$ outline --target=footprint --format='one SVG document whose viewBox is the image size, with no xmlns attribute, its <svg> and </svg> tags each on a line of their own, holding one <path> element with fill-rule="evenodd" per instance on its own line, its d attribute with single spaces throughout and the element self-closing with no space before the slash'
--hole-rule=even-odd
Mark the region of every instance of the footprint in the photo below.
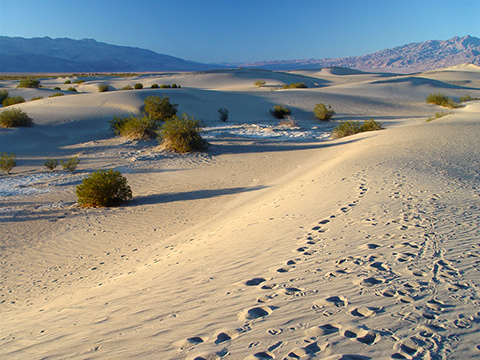
<svg viewBox="0 0 480 360">
<path fill-rule="evenodd" d="M 424 271 L 420 269 L 416 269 L 412 271 L 412 274 L 419 277 L 423 277 L 427 276 L 427 273 Z"/>
<path fill-rule="evenodd" d="M 345 329 L 343 333 L 344 336 L 350 339 L 355 340 L 356 340 L 367 345 L 371 345 L 377 343 L 380 339 L 380 335 L 375 332 L 374 331 L 360 328 L 352 327 L 354 328 Z"/>
<path fill-rule="evenodd" d="M 250 286 L 256 286 L 266 281 L 266 279 L 264 278 L 254 278 L 245 282 L 245 285 Z"/>
<path fill-rule="evenodd" d="M 285 294 L 288 295 L 294 295 L 299 293 L 303 290 L 302 289 L 294 287 L 288 287 L 284 289 Z"/>
<path fill-rule="evenodd" d="M 182 350 L 192 349 L 194 346 L 204 342 L 208 340 L 208 338 L 207 337 L 203 337 L 195 336 L 197 337 L 193 337 L 176 342 L 175 345 L 179 347 Z"/>
<path fill-rule="evenodd" d="M 273 312 L 272 307 L 266 306 L 258 306 L 260 307 L 256 307 L 248 309 L 247 309 L 238 314 L 239 321 L 240 320 L 251 320 L 261 318 L 263 318 L 269 315 Z"/>
<path fill-rule="evenodd" d="M 386 271 L 389 269 L 381 262 L 373 262 L 375 263 L 371 263 L 369 266 L 374 268 L 380 271 Z"/>
<path fill-rule="evenodd" d="M 237 330 L 226 330 L 221 332 L 217 335 L 215 342 L 214 340 L 214 342 L 216 345 L 221 344 L 232 339 L 234 339 L 238 337 L 239 335 L 239 331 Z"/>
<path fill-rule="evenodd" d="M 355 308 L 350 311 L 351 315 L 359 317 L 369 317 L 374 316 L 374 315 L 384 309 L 382 307 L 376 308 L 378 307 L 361 307 L 359 308 Z"/>
<path fill-rule="evenodd" d="M 269 351 L 262 351 L 264 352 L 259 352 L 249 356 L 244 359 L 245 360 L 254 360 L 258 359 L 265 360 L 275 359 L 275 355 Z"/>
<path fill-rule="evenodd" d="M 282 267 L 275 270 L 280 273 L 285 273 L 293 270 L 297 267 L 293 266 L 286 266 Z"/>
<path fill-rule="evenodd" d="M 311 328 L 305 331 L 305 335 L 312 340 L 318 337 L 331 334 L 338 332 L 341 328 L 341 325 L 337 324 L 324 324 L 326 325 L 316 326 Z"/>
<path fill-rule="evenodd" d="M 314 342 L 303 348 L 297 348 L 291 351 L 288 355 L 289 357 L 298 358 L 302 358 L 306 356 L 313 355 L 317 353 L 325 350 L 330 345 L 327 343 L 323 343 L 323 344 L 319 346 L 317 342 Z"/>
<path fill-rule="evenodd" d="M 341 296 L 333 296 L 322 300 L 316 301 L 315 300 L 314 304 L 317 308 L 330 307 L 347 307 L 348 303 L 347 299 L 345 297 Z"/>
<path fill-rule="evenodd" d="M 434 299 L 431 299 L 426 302 L 428 308 L 429 308 L 434 311 L 442 311 L 444 304 L 443 302 L 438 301 Z"/>
<path fill-rule="evenodd" d="M 369 286 L 369 287 L 377 285 L 385 282 L 385 280 L 377 277 L 367 277 L 369 278 L 359 279 L 353 280 L 354 284 L 362 286 Z"/>
</svg>

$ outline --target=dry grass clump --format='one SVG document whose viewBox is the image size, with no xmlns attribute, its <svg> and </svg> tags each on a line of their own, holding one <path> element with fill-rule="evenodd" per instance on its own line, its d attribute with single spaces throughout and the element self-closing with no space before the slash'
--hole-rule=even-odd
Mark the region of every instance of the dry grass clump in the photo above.
<svg viewBox="0 0 480 360">
<path fill-rule="evenodd" d="M 464 95 L 459 98 L 459 101 L 460 103 L 463 102 L 471 101 L 480 100 L 480 98 L 472 97 L 469 95 Z"/>
<path fill-rule="evenodd" d="M 262 87 L 266 85 L 266 81 L 264 80 L 257 80 L 254 82 L 254 86 L 258 87 Z"/>
<path fill-rule="evenodd" d="M 434 117 L 430 117 L 425 121 L 428 122 L 433 121 L 448 115 L 453 114 L 453 112 L 448 112 L 443 111 L 435 113 Z"/>
<path fill-rule="evenodd" d="M 6 128 L 25 127 L 29 127 L 33 125 L 33 119 L 29 117 L 27 113 L 18 108 L 14 108 L 8 109 L 0 113 L 0 126 Z"/>
<path fill-rule="evenodd" d="M 83 179 L 82 184 L 78 185 L 76 189 L 77 199 L 78 204 L 83 207 L 108 207 L 119 206 L 123 201 L 132 200 L 132 192 L 126 178 L 118 171 L 111 170 L 99 170 L 92 173 L 87 178 Z"/>
<path fill-rule="evenodd" d="M 294 128 L 298 127 L 298 121 L 296 121 L 293 117 L 289 116 L 286 116 L 285 118 L 279 121 L 279 126 Z"/>
<path fill-rule="evenodd" d="M 161 144 L 165 149 L 181 153 L 185 153 L 195 151 L 204 151 L 208 150 L 209 145 L 207 141 L 201 137 L 203 125 L 200 121 L 188 116 L 187 114 L 183 114 L 182 118 L 175 116 L 164 123 L 159 133 L 159 137 L 161 140 Z"/>
<path fill-rule="evenodd" d="M 326 106 L 322 103 L 320 103 L 315 105 L 314 110 L 315 117 L 320 120 L 325 121 L 331 120 L 331 119 L 335 114 L 335 112 L 331 106 L 331 105 Z"/>
<path fill-rule="evenodd" d="M 332 130 L 332 138 L 340 138 L 362 132 L 372 131 L 379 130 L 383 129 L 382 124 L 371 119 L 367 120 L 362 124 L 358 121 L 348 121 L 342 122 Z"/>
<path fill-rule="evenodd" d="M 64 170 L 69 172 L 72 173 L 75 171 L 80 161 L 77 157 L 78 156 L 73 156 L 75 157 L 70 158 L 66 161 L 65 162 L 61 160 L 61 163 Z"/>
<path fill-rule="evenodd" d="M 45 162 L 44 161 L 44 166 L 48 169 L 53 172 L 58 165 L 58 160 L 56 159 L 47 158 Z"/>
<path fill-rule="evenodd" d="M 283 87 L 283 89 L 289 89 L 304 88 L 308 88 L 308 87 L 305 83 L 301 82 L 299 83 L 285 84 Z"/>
<path fill-rule="evenodd" d="M 457 108 L 458 108 L 462 105 L 460 105 L 452 99 L 450 98 L 446 95 L 442 93 L 432 93 L 427 96 L 426 101 L 427 103 L 432 104 L 440 105 L 440 106 L 452 109 Z"/>
</svg>

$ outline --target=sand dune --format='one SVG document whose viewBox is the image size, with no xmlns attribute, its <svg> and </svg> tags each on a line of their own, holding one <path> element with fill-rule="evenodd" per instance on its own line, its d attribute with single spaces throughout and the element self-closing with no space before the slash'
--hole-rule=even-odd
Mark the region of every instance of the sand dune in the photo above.
<svg viewBox="0 0 480 360">
<path fill-rule="evenodd" d="M 243 69 L 190 74 L 159 75 L 147 74 L 134 78 L 107 77 L 83 84 L 84 93 L 18 104 L 36 120 L 36 126 L 26 129 L 0 129 L 0 151 L 16 152 L 18 165 L 11 176 L 0 176 L 0 224 L 2 231 L 0 254 L 0 358 L 5 359 L 365 359 L 460 359 L 480 357 L 479 328 L 479 202 L 480 103 L 476 100 L 438 120 L 426 123 L 426 118 L 442 108 L 424 103 L 429 92 L 443 92 L 455 97 L 465 95 L 480 96 L 476 70 L 469 65 L 437 72 L 402 76 L 323 69 L 315 72 L 281 73 Z M 134 142 L 110 136 L 107 121 L 114 115 L 141 114 L 144 97 L 165 94 L 178 104 L 179 110 L 206 121 L 210 152 L 181 155 L 157 151 L 155 142 Z M 135 198 L 120 208 L 83 210 L 75 205 L 75 187 L 92 169 L 116 168 L 126 175 Z M 338 120 L 371 118 L 382 121 L 387 129 L 328 141 L 324 136 Z M 82 160 L 75 174 L 48 173 L 41 168 L 46 157 L 66 158 L 76 154 Z M 281 129 L 267 111 L 279 102 L 292 107 L 299 129 Z M 338 114 L 332 124 L 322 124 L 313 118 L 312 107 L 320 101 L 332 105 Z M 252 82 L 263 78 L 269 86 L 302 81 L 309 84 L 308 89 L 270 91 L 271 87 L 255 88 Z M 95 92 L 98 83 L 107 83 L 114 89 L 138 82 L 144 83 L 144 90 Z M 52 91 L 15 89 L 14 82 L 0 82 L 12 93 L 34 94 Z M 147 89 L 148 83 L 180 83 L 183 89 Z M 228 123 L 219 122 L 217 109 L 225 106 L 231 111 Z M 64 79 L 49 81 L 48 86 L 63 86 Z"/>
</svg>

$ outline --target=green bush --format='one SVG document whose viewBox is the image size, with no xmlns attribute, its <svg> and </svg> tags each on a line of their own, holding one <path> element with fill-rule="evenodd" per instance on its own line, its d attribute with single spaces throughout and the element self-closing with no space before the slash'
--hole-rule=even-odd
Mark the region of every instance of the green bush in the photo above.
<svg viewBox="0 0 480 360">
<path fill-rule="evenodd" d="M 454 113 L 452 112 L 446 112 L 443 111 L 435 113 L 434 117 L 430 117 L 425 121 L 428 122 L 439 119 L 440 118 Z"/>
<path fill-rule="evenodd" d="M 43 99 L 43 96 L 35 96 L 31 98 L 30 101 L 33 101 Z"/>
<path fill-rule="evenodd" d="M 282 119 L 286 116 L 290 115 L 292 113 L 291 109 L 286 107 L 282 105 L 276 105 L 272 108 L 274 109 L 270 109 L 270 114 L 276 118 L 278 119 Z"/>
<path fill-rule="evenodd" d="M 45 167 L 53 172 L 54 170 L 58 165 L 58 161 L 57 159 L 53 159 L 47 158 L 47 159 L 44 163 L 44 165 Z"/>
<path fill-rule="evenodd" d="M 57 90 L 61 90 L 61 88 L 59 87 L 55 87 L 52 89 Z"/>
<path fill-rule="evenodd" d="M 2 106 L 6 107 L 7 106 L 8 106 L 25 102 L 25 99 L 21 96 L 14 96 L 12 97 L 8 97 L 4 100 L 2 102 Z"/>
<path fill-rule="evenodd" d="M 74 84 L 80 84 L 85 83 L 85 80 L 80 80 L 82 79 L 74 81 Z"/>
<path fill-rule="evenodd" d="M 258 87 L 262 87 L 266 85 L 266 81 L 262 80 L 256 80 L 254 83 L 255 86 Z"/>
<path fill-rule="evenodd" d="M 133 196 L 130 186 L 129 186 L 126 178 L 118 171 L 111 170 L 99 170 L 92 173 L 86 178 L 76 188 L 77 201 L 80 206 L 85 207 L 110 207 L 119 206 L 124 201 L 131 200 Z"/>
<path fill-rule="evenodd" d="M 331 119 L 335 114 L 335 112 L 331 106 L 331 105 L 326 106 L 322 103 L 315 105 L 314 110 L 315 117 L 320 120 L 325 121 L 331 120 Z"/>
<path fill-rule="evenodd" d="M 332 130 L 332 138 L 340 138 L 362 132 L 378 130 L 383 129 L 382 124 L 371 119 L 366 121 L 362 124 L 358 121 L 350 121 L 342 122 Z"/>
<path fill-rule="evenodd" d="M 9 156 L 6 152 L 3 152 L 0 156 L 0 169 L 6 172 L 7 175 L 9 175 L 11 170 L 17 165 L 16 162 L 16 158 L 15 154 L 11 153 Z"/>
<path fill-rule="evenodd" d="M 149 115 L 152 120 L 159 121 L 165 121 L 175 116 L 177 112 L 177 108 L 178 104 L 174 104 L 170 103 L 170 100 L 168 96 L 164 95 L 163 98 L 156 96 L 149 96 L 144 100 L 145 104 L 145 110 Z"/>
<path fill-rule="evenodd" d="M 64 94 L 59 92 L 55 93 L 49 96 L 49 98 L 55 97 L 64 96 Z"/>
<path fill-rule="evenodd" d="M 163 84 L 159 86 L 161 87 L 159 88 L 171 88 L 171 85 Z"/>
<path fill-rule="evenodd" d="M 226 107 L 218 109 L 219 117 L 221 121 L 226 122 L 229 116 L 229 112 L 227 108 Z"/>
<path fill-rule="evenodd" d="M 159 88 L 159 85 L 157 84 L 152 84 L 151 87 L 153 89 Z"/>
<path fill-rule="evenodd" d="M 74 92 L 78 92 L 76 88 L 74 87 L 70 87 L 66 90 L 69 91 Z"/>
<path fill-rule="evenodd" d="M 460 105 L 446 95 L 441 93 L 432 93 L 427 96 L 426 101 L 427 103 L 432 104 L 441 105 L 439 106 L 446 107 L 452 109 L 461 107 L 460 106 Z"/>
<path fill-rule="evenodd" d="M 24 127 L 29 127 L 33 125 L 33 119 L 28 116 L 25 112 L 18 108 L 10 108 L 12 109 L 7 109 L 0 113 L 0 126 L 5 128 Z"/>
<path fill-rule="evenodd" d="M 139 83 L 137 83 L 134 85 L 134 89 L 143 89 L 143 84 Z"/>
<path fill-rule="evenodd" d="M 283 89 L 287 89 L 304 88 L 308 88 L 308 87 L 305 83 L 301 82 L 299 83 L 294 83 L 287 85 L 286 83 L 283 87 Z"/>
<path fill-rule="evenodd" d="M 67 80 L 63 83 L 66 84 L 71 84 L 71 80 Z"/>
<path fill-rule="evenodd" d="M 170 86 L 173 88 L 178 88 L 177 84 L 175 83 L 174 83 Z"/>
<path fill-rule="evenodd" d="M 459 102 L 464 102 L 471 101 L 480 100 L 480 98 L 471 97 L 470 95 L 464 95 L 466 96 L 462 96 L 459 98 Z"/>
<path fill-rule="evenodd" d="M 19 86 L 18 84 L 17 88 L 39 88 L 40 86 L 40 81 L 37 79 L 22 79 L 21 81 L 20 79 Z"/>
<path fill-rule="evenodd" d="M 0 91 L 0 103 L 1 103 L 6 99 L 9 97 L 9 93 L 8 90 L 4 89 L 3 89 L 1 90 Z"/>
<path fill-rule="evenodd" d="M 133 87 L 131 85 L 127 85 L 123 87 L 122 90 L 133 90 Z"/>
<path fill-rule="evenodd" d="M 97 86 L 99 87 L 98 88 L 99 92 L 107 92 L 109 88 L 109 86 L 105 84 L 101 84 Z"/>
<path fill-rule="evenodd" d="M 208 150 L 209 145 L 207 141 L 201 137 L 203 124 L 199 120 L 195 120 L 193 117 L 189 118 L 187 114 L 183 114 L 183 118 L 174 117 L 164 123 L 159 133 L 159 138 L 161 139 L 161 143 L 166 149 L 181 153 L 185 153 L 193 151 L 204 151 Z"/>
<path fill-rule="evenodd" d="M 64 170 L 72 173 L 75 171 L 80 161 L 77 157 L 78 156 L 73 156 L 75 157 L 70 158 L 65 162 L 61 160 L 61 163 Z"/>
</svg>

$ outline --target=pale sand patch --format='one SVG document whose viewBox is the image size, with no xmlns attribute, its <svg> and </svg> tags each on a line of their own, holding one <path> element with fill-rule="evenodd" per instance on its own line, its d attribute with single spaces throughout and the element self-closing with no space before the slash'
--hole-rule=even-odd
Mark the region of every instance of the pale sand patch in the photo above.
<svg viewBox="0 0 480 360">
<path fill-rule="evenodd" d="M 266 123 L 268 108 L 279 100 L 295 105 L 302 128 L 309 129 L 317 123 L 306 114 L 312 104 L 327 99 L 339 107 L 339 117 L 362 118 L 376 114 L 385 120 L 387 130 L 331 141 L 308 142 L 250 138 L 230 133 L 212 138 L 210 153 L 182 155 L 154 152 L 154 143 L 110 139 L 105 122 L 111 114 L 140 112 L 143 98 L 154 90 L 77 95 L 77 105 L 60 99 L 43 106 L 22 105 L 40 119 L 33 129 L 0 130 L 1 147 L 19 154 L 19 165 L 9 179 L 37 179 L 17 189 L 42 191 L 2 196 L 0 208 L 1 241 L 0 354 L 2 358 L 102 359 L 131 358 L 192 359 L 293 359 L 314 357 L 335 359 L 430 358 L 461 359 L 478 356 L 479 304 L 479 189 L 478 101 L 445 118 L 424 124 L 426 117 L 439 108 L 424 103 L 426 79 L 417 84 L 392 78 L 387 86 L 370 79 L 362 84 L 366 92 L 357 93 L 359 83 L 321 88 L 272 92 L 255 89 L 235 93 L 195 89 L 167 93 L 194 113 L 215 113 L 216 105 L 228 98 L 239 112 L 240 124 Z M 121 208 L 110 209 L 80 209 L 74 205 L 74 187 L 91 169 L 117 167 L 128 177 L 135 199 Z M 46 156 L 63 158 L 78 153 L 82 161 L 76 175 L 46 174 L 40 169 Z M 447 83 L 441 90 L 452 95 L 465 90 Z M 384 88 L 394 83 L 402 97 L 397 98 Z M 212 116 L 206 119 L 209 126 L 225 126 Z M 31 147 L 21 142 L 30 131 Z M 223 89 L 225 75 L 221 73 L 219 89 Z M 207 74 L 210 87 L 213 74 Z"/>
</svg>

